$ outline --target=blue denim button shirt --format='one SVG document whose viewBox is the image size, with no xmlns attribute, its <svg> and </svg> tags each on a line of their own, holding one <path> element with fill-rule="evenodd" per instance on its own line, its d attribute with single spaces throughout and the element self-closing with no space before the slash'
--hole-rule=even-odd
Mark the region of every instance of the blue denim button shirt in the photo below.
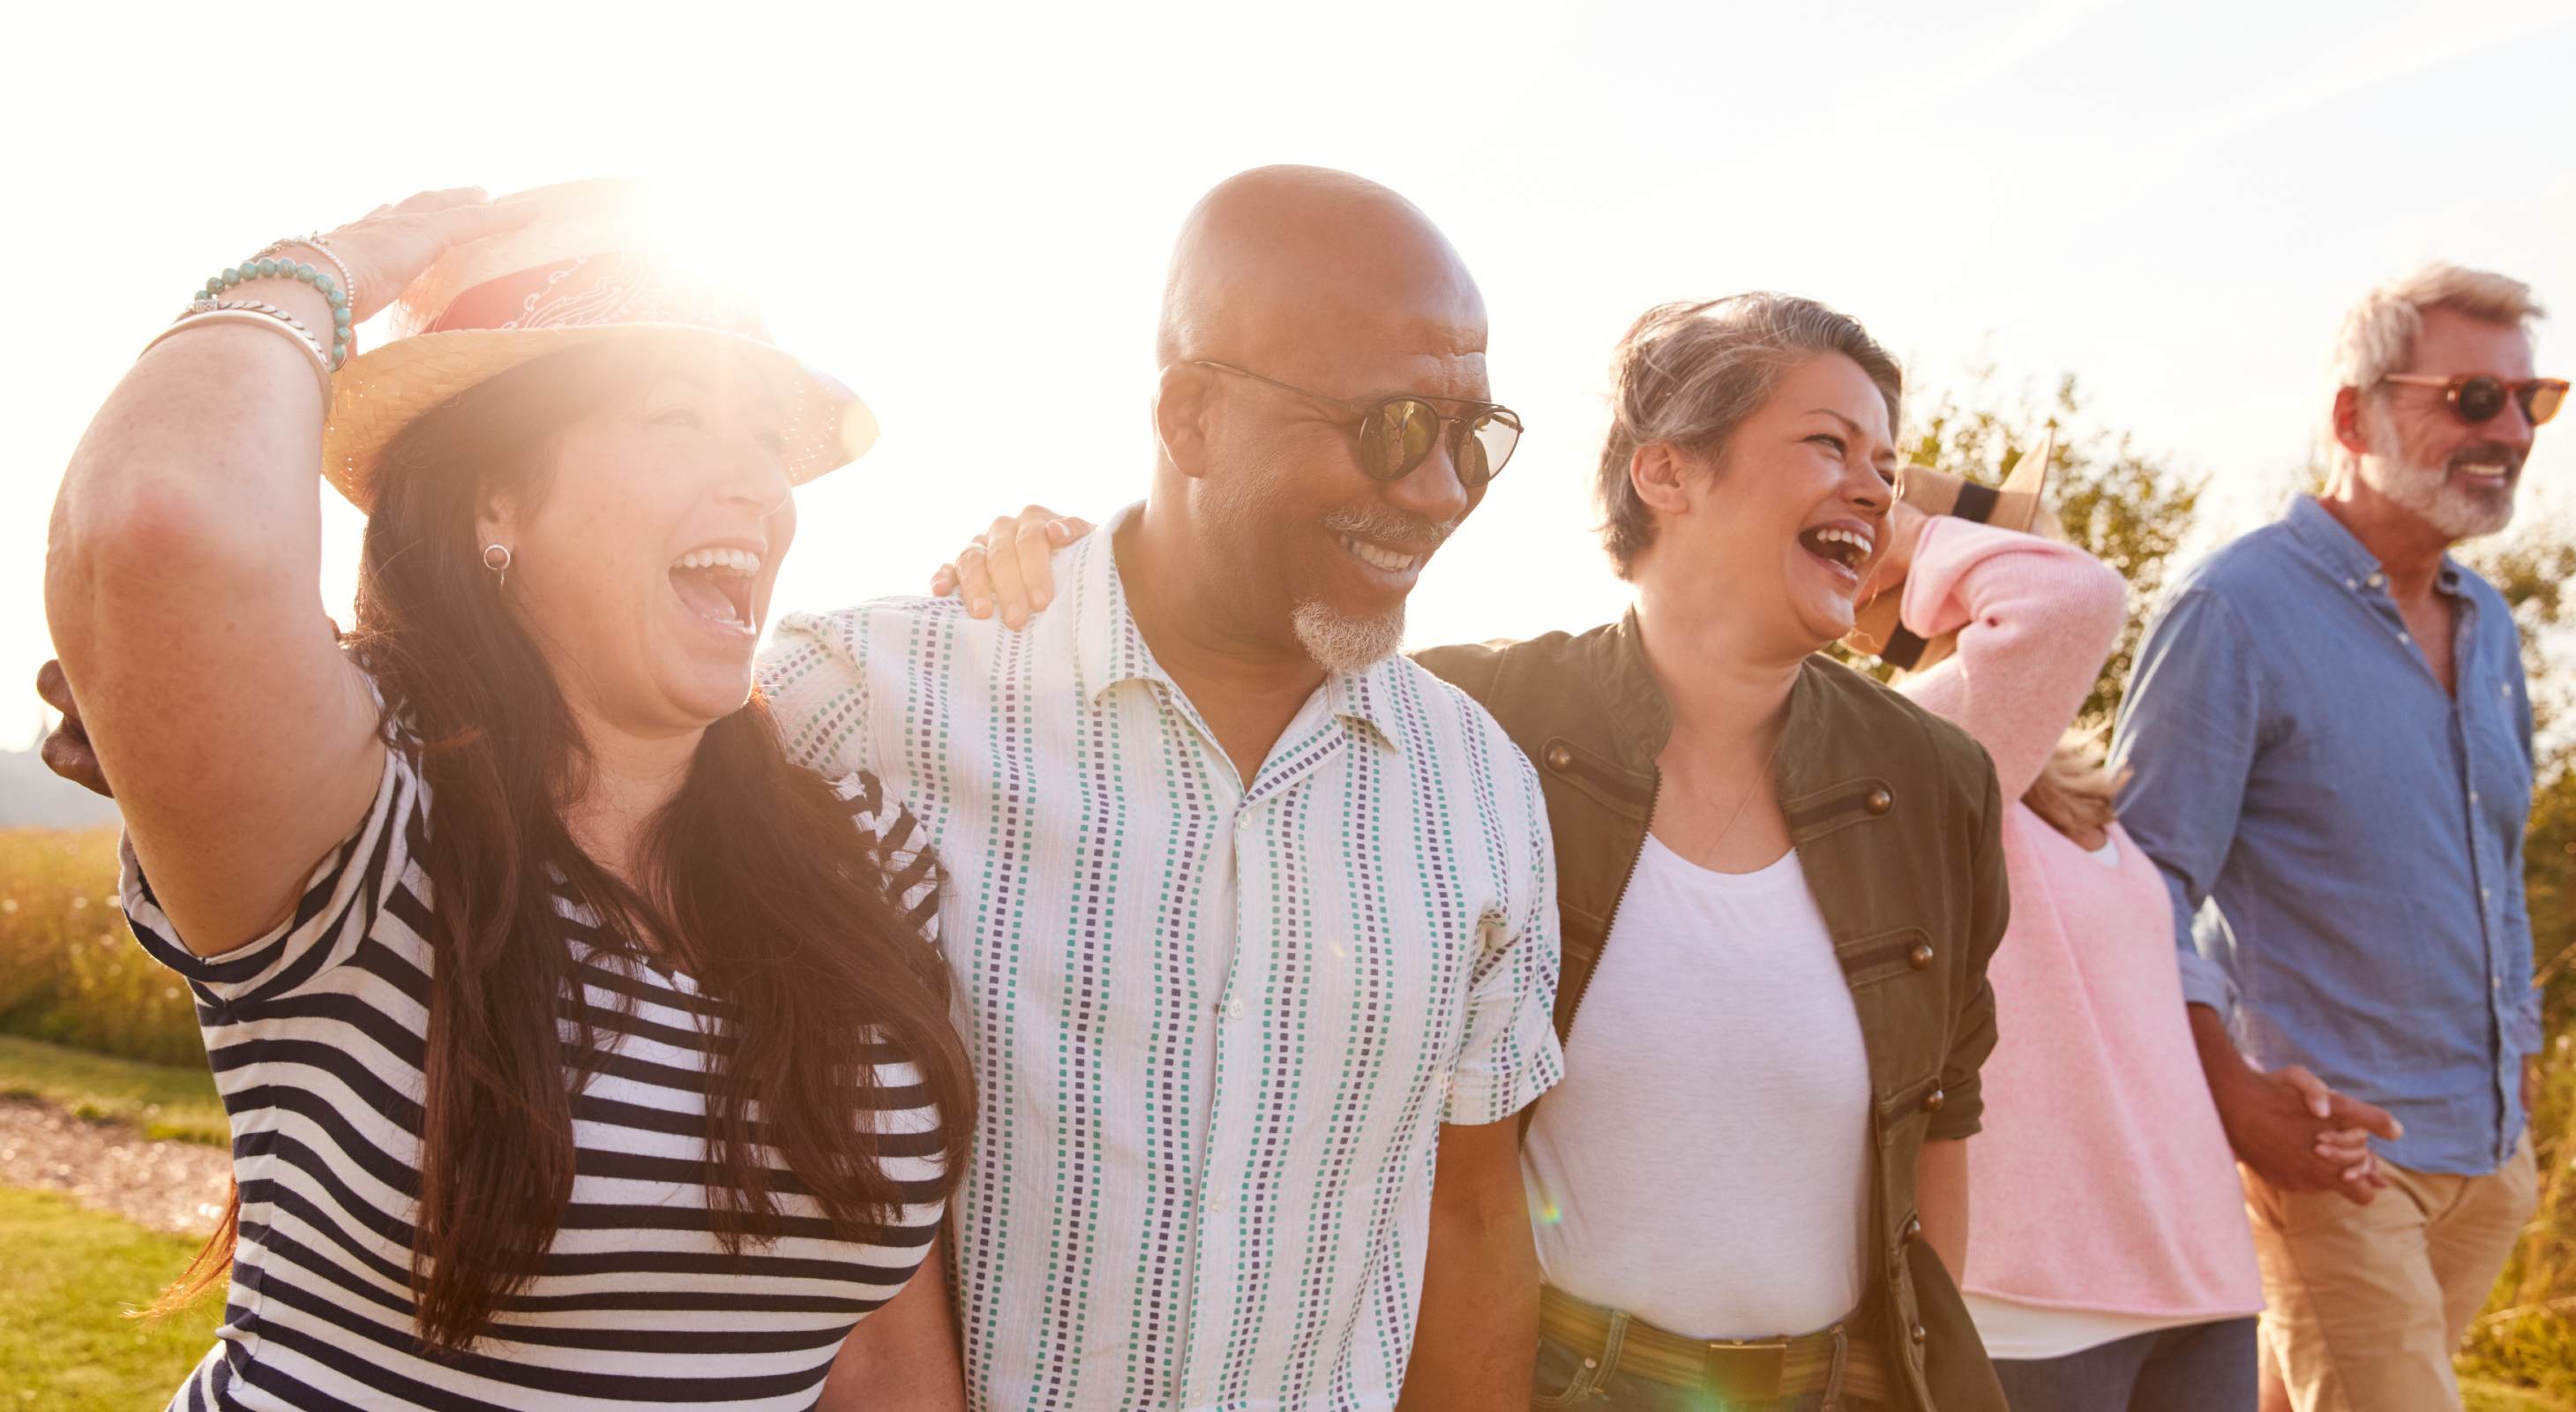
<svg viewBox="0 0 2576 1412">
<path fill-rule="evenodd" d="M 2521 1132 L 2520 1065 L 2541 1040 L 2521 850 L 2533 792 L 2533 719 L 2511 612 L 2494 586 L 2445 557 L 2438 589 L 2455 607 L 2455 694 L 2446 694 L 2410 636 L 2373 555 L 2313 499 L 2301 496 L 2284 519 L 2237 540 L 2178 579 L 2140 646 L 2120 714 L 2114 757 L 2132 773 L 2119 799 L 2120 821 L 2164 873 L 2173 901 L 2186 999 L 2229 1014 L 2250 1059 L 2267 1069 L 2302 1063 L 2336 1088 L 2389 1109 L 2406 1131 L 2380 1151 L 2409 1169 L 2460 1174 L 2491 1172 L 2510 1156 Z"/>
</svg>

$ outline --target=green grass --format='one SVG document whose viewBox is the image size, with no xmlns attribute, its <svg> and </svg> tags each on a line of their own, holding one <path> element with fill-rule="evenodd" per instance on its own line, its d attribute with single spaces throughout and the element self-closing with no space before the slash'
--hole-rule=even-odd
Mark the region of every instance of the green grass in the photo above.
<svg viewBox="0 0 2576 1412">
<path fill-rule="evenodd" d="M 105 1056 L 0 1033 L 0 1096 L 40 1098 L 89 1120 L 130 1122 L 150 1137 L 175 1139 L 222 1147 L 229 1144 L 229 1129 L 212 1078 L 204 1068 L 183 1068 Z"/>
<path fill-rule="evenodd" d="M 129 1318 L 127 1311 L 148 1305 L 195 1253 L 195 1241 L 153 1232 L 117 1217 L 88 1211 L 55 1194 L 0 1187 L 0 1368 L 8 1371 L 0 1408 L 41 1407 L 53 1412 L 134 1412 L 163 1406 L 211 1345 L 223 1305 L 219 1291 L 165 1319 Z"/>
<path fill-rule="evenodd" d="M 2464 1377 L 2462 1387 L 2465 1412 L 2568 1412 L 2568 1405 L 2535 1390 Z"/>
</svg>

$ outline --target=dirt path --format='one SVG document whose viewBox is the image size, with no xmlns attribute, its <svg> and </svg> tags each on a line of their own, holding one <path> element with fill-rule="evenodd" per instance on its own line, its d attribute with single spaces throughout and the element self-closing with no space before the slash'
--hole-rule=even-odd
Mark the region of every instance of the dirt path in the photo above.
<svg viewBox="0 0 2576 1412">
<path fill-rule="evenodd" d="M 84 1204 L 112 1212 L 155 1229 L 197 1236 L 209 1234 L 222 1213 L 231 1161 L 225 1150 L 193 1143 L 148 1139 L 124 1124 L 87 1122 L 39 1100 L 0 1099 L 0 1184 L 61 1191 Z"/>
</svg>

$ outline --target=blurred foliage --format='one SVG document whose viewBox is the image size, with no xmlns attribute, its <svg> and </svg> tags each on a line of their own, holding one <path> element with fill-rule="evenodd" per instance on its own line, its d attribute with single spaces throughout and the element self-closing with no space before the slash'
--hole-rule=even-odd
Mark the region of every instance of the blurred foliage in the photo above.
<svg viewBox="0 0 2576 1412">
<path fill-rule="evenodd" d="M 2461 1361 L 2463 1369 L 2537 1388 L 2576 1403 L 2576 1170 L 2576 968 L 2576 732 L 2565 728 L 2576 721 L 2576 666 L 2569 639 L 2576 626 L 2576 538 L 2564 525 L 2527 524 L 2505 537 L 2472 547 L 2462 557 L 2497 585 L 2514 608 L 2531 677 L 2542 746 L 2534 811 L 2525 842 L 2526 879 L 2537 972 L 2544 994 L 2541 1090 L 2532 1126 L 2541 1183 L 2541 1206 L 2471 1334 Z"/>
<path fill-rule="evenodd" d="M 117 832 L 113 830 L 0 829 L 0 1031 L 122 1057 L 202 1069 L 205 1062 L 192 1002 L 185 984 L 142 951 L 125 925 L 117 895 Z"/>
</svg>

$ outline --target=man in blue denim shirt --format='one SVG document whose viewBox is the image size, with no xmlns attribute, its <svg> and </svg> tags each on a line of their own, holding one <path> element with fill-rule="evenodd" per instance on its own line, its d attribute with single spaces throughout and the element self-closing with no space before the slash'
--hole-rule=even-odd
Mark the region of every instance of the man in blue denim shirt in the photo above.
<svg viewBox="0 0 2576 1412">
<path fill-rule="evenodd" d="M 2536 424 L 2553 412 L 2567 385 L 2533 379 L 2528 287 L 2496 275 L 2436 265 L 2374 291 L 2347 319 L 2336 351 L 2329 486 L 2180 578 L 2138 653 L 2114 752 L 2132 773 L 2119 804 L 2122 823 L 2165 873 L 2174 902 L 2185 990 L 2211 1090 L 2242 1164 L 2266 1286 L 2265 1342 L 2297 1408 L 2423 1411 L 2460 1404 L 2448 1361 L 2532 1209 L 2534 1181 L 2525 1121 L 2526 1060 L 2541 1044 L 2521 854 L 2533 783 L 2532 718 L 2513 619 L 2498 591 L 2447 556 L 2451 544 L 2505 527 Z M 2345 1169 L 2334 1128 L 2376 1131 L 2378 1158 Z"/>
</svg>

